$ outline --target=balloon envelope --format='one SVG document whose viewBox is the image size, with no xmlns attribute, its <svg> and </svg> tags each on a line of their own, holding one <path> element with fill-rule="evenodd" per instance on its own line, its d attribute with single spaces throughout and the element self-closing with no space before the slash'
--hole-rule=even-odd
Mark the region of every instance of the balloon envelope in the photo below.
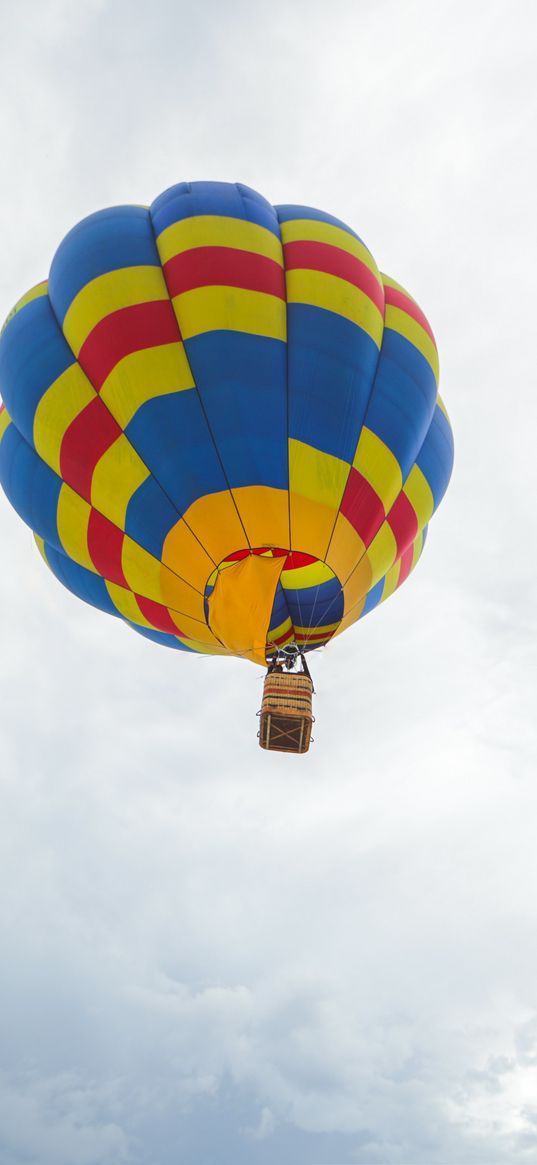
<svg viewBox="0 0 537 1165">
<path fill-rule="evenodd" d="M 59 580 L 80 598 L 120 618 L 154 641 L 187 651 L 240 655 L 262 663 L 269 649 L 293 641 L 307 651 L 324 644 L 390 595 L 407 578 L 421 554 L 428 524 L 448 484 L 453 458 L 452 432 L 437 388 L 438 362 L 433 333 L 422 311 L 400 284 L 380 273 L 369 250 L 350 228 L 330 215 L 304 206 L 274 206 L 241 184 L 202 182 L 175 185 L 148 207 L 123 206 L 101 211 L 80 222 L 59 245 L 47 280 L 31 290 L 13 309 L 0 336 L 0 479 L 10 501 L 34 531 L 41 554 Z"/>
</svg>

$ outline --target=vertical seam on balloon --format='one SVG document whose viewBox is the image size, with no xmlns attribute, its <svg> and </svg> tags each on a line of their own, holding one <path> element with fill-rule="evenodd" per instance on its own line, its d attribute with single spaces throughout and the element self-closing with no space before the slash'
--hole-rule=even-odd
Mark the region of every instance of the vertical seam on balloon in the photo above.
<svg viewBox="0 0 537 1165">
<path fill-rule="evenodd" d="M 417 463 L 419 457 L 423 449 L 433 424 L 438 403 L 439 391 L 437 385 L 437 391 L 433 410 L 428 427 L 419 448 L 416 453 L 411 467 L 399 491 L 390 508 L 386 514 L 382 525 L 376 533 L 374 537 L 376 538 L 381 529 L 385 524 L 393 508 L 404 489 L 412 471 Z M 433 510 L 424 526 L 420 527 L 418 525 L 418 531 L 413 541 L 410 545 L 414 545 L 417 539 L 420 535 L 424 537 L 424 540 L 430 521 L 442 499 L 440 497 L 434 506 Z M 344 585 L 346 585 L 363 559 L 374 539 L 373 539 L 353 568 L 346 580 Z M 385 578 L 388 571 L 392 568 L 395 563 L 396 559 L 381 578 Z M 359 605 L 360 599 L 351 609 L 350 607 L 348 614 Z M 451 426 L 448 419 L 448 423 L 451 431 Z M 450 477 L 451 475 L 451 468 L 450 470 Z M 366 595 L 369 593 L 367 590 Z M 420 558 L 421 556 L 421 550 L 420 552 Z"/>
<path fill-rule="evenodd" d="M 368 552 L 370 547 L 386 523 L 399 497 L 404 491 L 405 486 L 414 467 L 415 466 L 426 441 L 433 423 L 437 405 L 438 391 L 438 387 L 433 410 L 428 426 L 421 443 L 415 455 L 411 466 L 407 475 L 402 483 L 401 487 L 385 515 L 380 527 L 376 532 L 370 543 L 367 545 L 345 580 L 342 585 L 342 591 L 344 589 L 363 560 Z M 430 518 L 424 527 L 418 528 L 416 539 L 429 524 Z M 360 600 L 349 609 L 348 614 L 359 605 Z M 339 594 L 339 591 L 327 608 L 328 611 Z M 387 567 L 389 571 L 397 559 Z M 370 591 L 365 591 L 366 596 Z M 381 578 L 385 578 L 387 572 Z M 436 505 L 433 514 L 437 507 Z"/>
<path fill-rule="evenodd" d="M 294 623 L 289 608 L 286 590 L 281 579 L 285 569 L 285 562 L 280 575 L 278 584 L 281 590 L 287 612 L 287 616 L 291 624 L 291 630 L 294 640 L 295 634 Z M 269 626 L 267 630 L 267 643 L 268 641 L 268 633 L 270 629 L 270 620 L 269 622 Z M 275 646 L 274 650 L 278 650 L 277 644 Z M 275 594 L 275 600 L 276 598 L 276 592 Z"/>
<path fill-rule="evenodd" d="M 407 549 L 414 547 L 419 537 L 423 537 L 422 547 L 418 558 L 412 567 L 407 578 L 410 576 L 421 557 L 422 550 L 425 543 L 425 539 L 424 535 L 428 527 L 428 523 L 418 531 L 415 538 Z M 357 608 L 359 607 L 362 600 L 366 598 L 372 588 L 369 588 L 357 601 L 349 610 L 345 615 L 348 615 Z M 396 563 L 394 561 L 382 577 L 382 578 L 377 581 L 379 582 L 383 581 L 388 573 L 393 567 Z M 373 610 L 383 601 L 383 597 L 380 598 L 372 609 Z M 364 556 L 360 556 L 362 557 L 356 565 L 357 567 Z M 356 568 L 353 568 L 353 573 Z M 397 591 L 397 585 L 395 589 Z M 349 574 L 349 579 L 351 576 Z"/>
<path fill-rule="evenodd" d="M 282 250 L 282 256 L 285 292 L 285 418 L 287 418 L 287 448 L 288 470 L 288 512 L 289 534 L 289 550 L 292 556 L 291 514 L 291 483 L 289 413 L 289 311 L 287 269 L 285 265 L 285 253 L 283 247 L 280 215 L 275 209 Z M 282 589 L 291 622 L 292 636 L 296 642 L 295 620 L 292 618 L 287 597 L 282 584 Z M 298 612 L 302 620 L 301 606 L 297 601 Z"/>
<path fill-rule="evenodd" d="M 249 538 L 240 514 L 237 503 L 226 472 L 214 434 L 211 427 L 198 385 L 192 371 L 186 347 L 183 340 L 185 356 L 191 375 L 194 387 L 207 428 L 209 436 L 213 445 L 225 482 L 239 521 L 244 533 L 249 549 L 252 550 Z M 171 304 L 179 333 L 181 333 L 180 324 L 174 307 L 171 301 L 168 285 L 158 250 L 158 245 L 151 213 L 149 208 L 149 220 L 154 241 L 169 300 Z M 215 562 L 215 566 L 220 565 Z M 204 550 L 203 544 L 200 542 Z"/>
<path fill-rule="evenodd" d="M 281 224 L 279 218 L 278 211 L 275 209 L 276 216 L 278 224 L 284 274 L 285 297 L 286 313 L 286 359 L 285 363 L 286 381 L 286 444 L 287 466 L 287 497 L 288 519 L 288 542 L 289 550 L 292 554 L 293 548 L 292 543 L 291 520 L 290 479 L 290 423 L 289 419 L 290 415 L 289 388 L 289 307 L 287 295 L 287 273 L 285 263 L 285 254 L 281 234 Z"/>
<path fill-rule="evenodd" d="M 149 210 L 149 221 L 152 234 L 169 301 L 171 306 L 179 335 L 183 344 L 185 359 L 189 369 L 193 384 L 207 428 L 208 433 L 212 443 L 226 483 L 228 493 L 229 493 L 250 549 L 252 548 L 238 509 L 237 503 L 232 491 L 208 417 L 204 405 L 199 388 L 193 373 L 185 344 L 182 339 L 180 325 L 175 310 L 171 301 L 168 285 L 160 258 L 155 230 L 150 207 Z M 202 542 L 198 539 L 203 549 L 208 553 Z M 217 568 L 219 563 L 214 563 Z M 189 189 L 192 183 L 188 183 Z M 213 562 L 212 556 L 208 555 Z"/>
<path fill-rule="evenodd" d="M 274 207 L 279 229 L 284 275 L 286 314 L 286 411 L 287 433 L 287 474 L 288 486 L 287 490 L 288 508 L 289 542 L 289 552 L 293 554 L 293 541 L 292 534 L 290 484 L 290 398 L 289 375 L 289 306 L 287 294 L 287 273 L 284 247 L 281 237 L 281 224 L 278 207 Z M 289 611 L 294 641 L 296 641 L 296 630 L 294 621 Z M 299 601 L 297 596 L 297 603 L 300 619 L 303 620 Z"/>
<path fill-rule="evenodd" d="M 328 565 L 327 560 L 339 515 L 341 510 L 341 506 L 350 477 L 362 431 L 365 425 L 368 412 L 374 392 L 379 368 L 385 324 L 385 311 L 386 305 L 384 296 L 383 315 L 383 330 L 381 343 L 378 351 L 374 374 L 371 381 L 371 385 L 363 414 L 362 422 L 358 433 L 354 452 L 345 481 L 340 501 L 334 520 L 322 562 Z M 320 584 L 317 585 L 312 607 L 310 632 L 314 630 L 313 620 Z M 340 585 L 340 589 L 330 602 L 327 608 L 326 615 L 330 609 L 343 591 L 348 579 Z M 384 292 L 384 285 L 381 278 L 381 283 Z"/>
</svg>

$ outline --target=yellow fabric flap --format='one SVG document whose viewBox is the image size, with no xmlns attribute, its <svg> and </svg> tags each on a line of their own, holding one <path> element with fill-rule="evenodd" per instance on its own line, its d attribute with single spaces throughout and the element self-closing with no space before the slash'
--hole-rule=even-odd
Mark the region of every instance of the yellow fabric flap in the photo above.
<svg viewBox="0 0 537 1165">
<path fill-rule="evenodd" d="M 276 591 L 285 560 L 284 556 L 276 558 L 250 554 L 245 558 L 229 565 L 219 571 L 213 592 L 209 598 L 209 623 L 213 632 L 223 645 L 237 655 L 243 656 L 263 665 L 266 661 L 266 640 Z"/>
</svg>

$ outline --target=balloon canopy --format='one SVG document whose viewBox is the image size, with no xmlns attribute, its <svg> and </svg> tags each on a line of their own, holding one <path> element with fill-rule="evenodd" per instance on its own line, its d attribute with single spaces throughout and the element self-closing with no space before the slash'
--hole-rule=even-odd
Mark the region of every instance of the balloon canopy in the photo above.
<svg viewBox="0 0 537 1165">
<path fill-rule="evenodd" d="M 437 389 L 438 355 L 430 325 L 412 297 L 393 279 L 381 275 L 369 250 L 351 228 L 330 215 L 305 206 L 273 205 L 244 185 L 203 182 L 176 184 L 148 207 L 133 205 L 102 210 L 78 223 L 59 246 L 47 280 L 26 293 L 9 315 L 0 338 L 0 479 L 8 498 L 35 535 L 41 554 L 57 578 L 77 596 L 113 615 L 156 642 L 190 652 L 237 655 L 262 663 L 274 648 L 294 641 L 303 651 L 323 645 L 375 607 L 405 581 L 421 554 L 429 521 L 448 484 L 453 458 L 452 432 Z"/>
</svg>

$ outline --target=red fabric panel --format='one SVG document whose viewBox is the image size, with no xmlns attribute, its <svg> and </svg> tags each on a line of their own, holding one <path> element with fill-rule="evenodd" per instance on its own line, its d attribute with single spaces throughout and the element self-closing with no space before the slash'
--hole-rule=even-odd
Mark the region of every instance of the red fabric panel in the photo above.
<svg viewBox="0 0 537 1165">
<path fill-rule="evenodd" d="M 101 576 L 108 580 L 129 589 L 122 567 L 122 548 L 125 535 L 116 526 L 97 511 L 92 509 L 88 526 L 87 540 L 89 553 L 96 569 Z"/>
<path fill-rule="evenodd" d="M 236 248 L 215 246 L 194 248 L 176 255 L 165 264 L 163 269 L 169 293 L 172 297 L 198 287 L 217 285 L 232 286 L 250 290 L 265 292 L 285 300 L 285 279 L 282 267 L 275 261 L 265 256 Z"/>
<path fill-rule="evenodd" d="M 362 539 L 366 547 L 370 544 L 385 519 L 385 512 L 383 504 L 376 492 L 367 480 L 359 471 L 352 466 L 340 508 L 340 512 L 345 516 Z"/>
<path fill-rule="evenodd" d="M 365 292 L 383 315 L 384 309 L 384 299 L 383 288 L 375 275 L 364 262 L 340 248 L 323 242 L 309 241 L 295 241 L 284 245 L 284 259 L 286 270 L 301 269 L 310 269 L 325 272 L 343 278 Z"/>
<path fill-rule="evenodd" d="M 385 288 L 385 296 L 386 304 L 400 308 L 420 324 L 428 334 L 435 344 L 435 339 L 430 325 L 424 314 L 415 302 L 408 296 L 398 289 L 387 286 Z"/>
<path fill-rule="evenodd" d="M 81 348 L 78 359 L 81 366 L 98 392 L 112 370 L 122 358 L 136 351 L 178 341 L 181 337 L 171 303 L 168 299 L 133 305 L 111 313 L 102 319 L 92 330 Z"/>
<path fill-rule="evenodd" d="M 100 458 L 121 434 L 122 430 L 99 398 L 95 397 L 69 425 L 62 440 L 60 452 L 60 473 L 65 482 L 87 501 L 91 501 L 91 483 L 94 469 Z"/>
<path fill-rule="evenodd" d="M 418 532 L 418 523 L 415 511 L 404 492 L 400 492 L 389 513 L 387 519 L 395 538 L 397 546 L 396 559 L 400 558 L 406 549 L 414 540 Z"/>
</svg>

